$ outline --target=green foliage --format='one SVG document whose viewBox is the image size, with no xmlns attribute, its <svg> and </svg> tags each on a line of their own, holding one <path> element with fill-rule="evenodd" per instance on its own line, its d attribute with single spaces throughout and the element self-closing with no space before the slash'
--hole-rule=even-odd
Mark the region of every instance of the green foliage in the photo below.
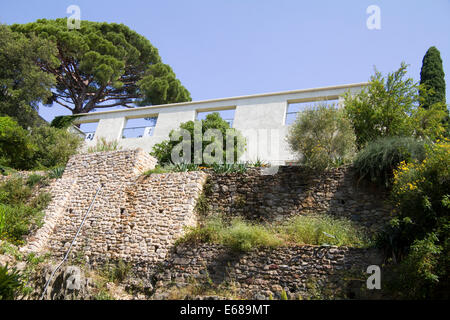
<svg viewBox="0 0 450 320">
<path fill-rule="evenodd" d="M 379 242 L 392 256 L 399 264 L 393 266 L 394 274 L 391 284 L 399 295 L 408 298 L 438 298 L 448 294 L 450 285 L 449 278 L 450 263 L 449 259 L 450 253 L 449 237 L 450 233 L 450 219 L 448 213 L 450 209 L 449 195 L 450 185 L 450 145 L 449 140 L 426 146 L 426 157 L 423 161 L 401 162 L 398 169 L 394 171 L 394 180 L 392 192 L 392 196 L 395 206 L 395 217 L 391 222 L 391 228 L 379 238 Z"/>
<path fill-rule="evenodd" d="M 56 167 L 50 170 L 49 169 L 48 176 L 51 179 L 57 179 L 61 178 L 65 170 L 65 166 L 59 166 L 61 167 Z"/>
<path fill-rule="evenodd" d="M 388 290 L 394 292 L 395 296 L 399 298 L 414 299 L 424 299 L 436 297 L 435 290 L 439 283 L 439 277 L 441 266 L 439 266 L 439 258 L 442 253 L 442 247 L 438 245 L 439 240 L 435 234 L 431 233 L 421 240 L 416 239 L 412 244 L 406 257 L 398 264 L 391 268 L 390 277 L 386 283 Z"/>
<path fill-rule="evenodd" d="M 144 175 L 159 174 L 164 173 L 168 173 L 172 171 L 170 169 L 165 167 L 160 167 L 162 166 L 158 165 L 153 169 L 151 169 L 145 172 L 144 171 Z"/>
<path fill-rule="evenodd" d="M 269 229 L 261 225 L 252 224 L 244 221 L 238 218 L 232 220 L 230 226 L 224 230 L 222 237 L 222 243 L 237 251 L 248 251 L 256 247 L 275 247 L 281 245 L 282 241 Z"/>
<path fill-rule="evenodd" d="M 213 163 L 212 168 L 214 172 L 219 174 L 236 173 L 245 173 L 247 170 L 247 164 L 243 163 L 238 163 L 226 164 L 228 163 L 223 164 L 219 164 Z"/>
<path fill-rule="evenodd" d="M 331 245 L 361 247 L 365 247 L 369 245 L 369 241 L 362 231 L 355 226 L 350 221 L 343 219 L 338 219 L 327 216 L 298 216 L 291 219 L 280 225 L 265 225 L 255 224 L 245 221 L 240 218 L 234 218 L 230 222 L 226 222 L 220 217 L 216 216 L 212 216 L 207 218 L 204 222 L 195 228 L 191 228 L 179 242 L 188 242 L 195 243 L 206 242 L 223 244 L 237 251 L 247 251 L 259 247 L 275 247 L 288 244 Z"/>
<path fill-rule="evenodd" d="M 179 129 L 187 130 L 189 132 L 191 140 L 191 159 L 190 163 L 196 163 L 195 159 L 194 144 L 197 142 L 202 145 L 201 153 L 203 154 L 206 148 L 214 146 L 218 143 L 222 144 L 222 148 L 218 152 L 222 153 L 216 156 L 224 163 L 226 162 L 226 140 L 228 136 L 233 142 L 233 162 L 236 162 L 243 153 L 245 145 L 245 140 L 241 133 L 238 130 L 231 128 L 227 122 L 221 118 L 219 113 L 215 112 L 208 115 L 205 120 L 195 121 L 191 121 L 181 124 Z M 178 141 L 166 140 L 154 146 L 152 151 L 150 154 L 156 158 L 161 165 L 164 165 L 172 163 L 171 153 L 175 146 L 179 144 L 182 140 L 181 136 Z M 215 129 L 219 130 L 223 137 L 223 141 L 215 141 L 213 137 L 211 141 L 203 141 L 203 136 L 208 129 Z M 180 130 L 172 130 L 168 136 L 171 137 L 180 132 Z M 202 165 L 206 165 L 206 159 L 202 158 Z M 201 127 L 201 131 L 196 132 L 197 126 Z"/>
<path fill-rule="evenodd" d="M 346 115 L 350 120 L 356 134 L 356 141 L 359 149 L 363 148 L 366 144 L 380 137 L 391 136 L 413 136 L 426 137 L 434 139 L 440 136 L 444 131 L 441 121 L 445 115 L 442 109 L 437 107 L 427 109 L 421 108 L 421 99 L 419 96 L 419 89 L 423 89 L 411 79 L 413 78 L 405 78 L 407 71 L 407 65 L 403 63 L 397 71 L 390 73 L 385 77 L 379 72 L 375 70 L 375 75 L 371 77 L 369 86 L 357 94 L 352 94 L 348 91 L 344 96 L 344 102 Z"/>
<path fill-rule="evenodd" d="M 117 262 L 113 263 L 109 263 L 105 264 L 102 270 L 102 274 L 107 280 L 111 282 L 120 283 L 124 281 L 130 274 L 131 270 L 132 267 L 130 263 L 126 263 L 126 262 L 122 260 L 118 260 Z"/>
<path fill-rule="evenodd" d="M 39 61 L 46 64 L 50 67 L 54 67 L 56 48 L 52 43 L 44 39 L 34 36 L 26 37 L 18 33 L 11 31 L 10 27 L 4 25 L 0 25 L 0 67 L 0 106 L 0 116 L 9 116 L 13 118 L 25 129 L 39 125 L 45 124 L 44 120 L 40 118 L 37 112 L 39 103 L 51 96 L 50 88 L 55 84 L 55 77 L 42 71 L 36 63 L 39 59 Z"/>
<path fill-rule="evenodd" d="M 4 165 L 24 170 L 35 168 L 39 169 L 44 168 L 65 165 L 71 155 L 75 154 L 82 141 L 79 137 L 70 133 L 63 129 L 53 128 L 45 125 L 31 129 L 31 134 L 19 126 L 15 121 L 8 117 L 0 117 L 0 165 Z"/>
<path fill-rule="evenodd" d="M 46 184 L 46 177 L 42 175 L 33 173 L 29 175 L 26 181 L 26 185 L 32 188 L 33 187 L 38 184 L 40 183 L 42 184 Z"/>
<path fill-rule="evenodd" d="M 420 74 L 420 84 L 424 86 L 425 88 L 433 90 L 433 93 L 422 96 L 425 100 L 424 105 L 425 108 L 428 108 L 434 104 L 440 102 L 445 104 L 446 100 L 445 91 L 446 86 L 445 81 L 445 76 L 442 61 L 439 50 L 433 46 L 427 50 L 422 62 L 422 66 Z M 422 90 L 420 94 L 423 94 Z"/>
<path fill-rule="evenodd" d="M 275 247 L 282 244 L 282 241 L 272 232 L 267 227 L 246 222 L 239 218 L 235 218 L 228 224 L 223 221 L 220 217 L 210 217 L 202 225 L 195 228 L 191 228 L 187 234 L 177 242 L 206 242 L 219 243 L 227 246 L 236 251 L 247 251 L 257 247 Z"/>
<path fill-rule="evenodd" d="M 72 30 L 67 29 L 67 18 L 52 20 L 40 19 L 35 22 L 21 25 L 12 25 L 12 29 L 29 37 L 34 34 L 55 44 L 58 49 L 56 69 L 44 61 L 40 62 L 41 69 L 57 79 L 52 96 L 46 103 L 56 102 L 70 110 L 73 114 L 86 113 L 99 108 L 106 108 L 119 105 L 129 107 L 135 104 L 159 104 L 190 101 L 190 94 L 181 84 L 170 67 L 162 62 L 157 49 L 144 37 L 122 24 L 81 21 L 81 28 Z M 72 103 L 73 108 L 66 102 Z"/>
<path fill-rule="evenodd" d="M 9 117 L 0 117 L 0 165 L 3 165 L 16 168 L 30 168 L 30 164 L 29 161 L 37 147 L 33 144 L 27 131 L 18 125 L 16 121 Z"/>
<path fill-rule="evenodd" d="M 37 168 L 41 169 L 46 168 L 51 168 L 59 166 L 65 166 L 70 157 L 77 152 L 83 141 L 80 137 L 67 131 L 66 129 L 60 129 L 47 126 L 40 126 L 32 130 L 31 140 L 37 148 L 32 157 L 33 168 Z"/>
<path fill-rule="evenodd" d="M 325 215 L 309 216 L 311 215 L 302 215 L 291 218 L 279 228 L 279 232 L 286 241 L 299 244 L 322 245 L 326 244 L 340 246 L 364 247 L 369 245 L 369 241 L 362 231 L 355 226 L 352 222 L 346 219 L 340 219 Z"/>
<path fill-rule="evenodd" d="M 29 183 L 24 182 L 22 178 L 10 178 L 4 183 L 0 185 L 0 239 L 9 241 L 20 245 L 23 241 L 23 237 L 28 234 L 33 227 L 40 226 L 43 216 L 43 211 L 47 206 L 51 199 L 48 193 L 41 192 L 34 196 L 32 190 L 33 185 Z M 37 183 L 35 180 L 33 183 Z"/>
<path fill-rule="evenodd" d="M 103 152 L 113 151 L 120 150 L 121 148 L 118 144 L 118 140 L 111 141 L 107 141 L 106 138 L 102 137 L 99 139 L 97 139 L 97 144 L 93 147 L 89 147 L 88 149 L 88 153 Z"/>
<path fill-rule="evenodd" d="M 8 264 L 4 266 L 0 266 L 0 300 L 13 300 L 17 298 L 21 295 L 24 286 L 23 277 L 17 269 L 13 268 L 8 268 Z"/>
<path fill-rule="evenodd" d="M 52 121 L 50 125 L 52 127 L 60 129 L 67 129 L 71 124 L 72 126 L 73 122 L 80 116 L 70 115 L 68 116 L 56 116 Z"/>
<path fill-rule="evenodd" d="M 357 171 L 361 179 L 365 178 L 384 186 L 390 187 L 393 171 L 402 161 L 409 162 L 415 160 L 423 161 L 425 157 L 425 142 L 411 137 L 397 137 L 382 137 L 371 142 L 362 150 L 358 153 L 354 162 L 354 167 Z"/>
<path fill-rule="evenodd" d="M 322 170 L 335 164 L 345 163 L 351 160 L 354 153 L 355 136 L 350 123 L 344 116 L 342 110 L 324 105 L 319 105 L 318 107 L 309 109 L 299 113 L 298 117 L 294 124 L 290 127 L 288 137 L 288 142 L 292 150 L 298 153 L 302 158 L 303 164 L 314 169 Z"/>
<path fill-rule="evenodd" d="M 173 172 L 183 172 L 194 171 L 198 171 L 199 169 L 199 165 L 195 164 L 189 164 L 182 163 L 171 166 L 169 164 L 168 168 L 172 168 Z"/>
<path fill-rule="evenodd" d="M 436 231 L 438 227 L 443 225 L 445 221 L 449 219 L 445 200 L 449 193 L 450 187 L 450 143 L 445 141 L 426 146 L 426 158 L 421 162 L 401 163 L 399 167 L 394 173 L 394 180 L 392 193 L 392 197 L 397 209 L 399 223 L 404 230 L 404 236 L 409 240 L 408 244 L 412 243 L 413 239 L 423 239 L 426 234 Z"/>
</svg>

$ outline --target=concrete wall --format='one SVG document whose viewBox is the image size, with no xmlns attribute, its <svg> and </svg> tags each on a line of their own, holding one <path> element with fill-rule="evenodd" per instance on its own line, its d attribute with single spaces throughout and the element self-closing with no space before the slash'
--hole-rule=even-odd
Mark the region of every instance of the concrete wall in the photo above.
<svg viewBox="0 0 450 320">
<path fill-rule="evenodd" d="M 118 140 L 120 146 L 124 149 L 142 148 L 145 152 L 150 152 L 154 144 L 166 139 L 172 129 L 177 129 L 181 123 L 196 119 L 197 112 L 230 109 L 235 109 L 235 115 L 233 123 L 233 127 L 241 131 L 247 138 L 247 150 L 241 160 L 243 161 L 260 159 L 273 164 L 283 164 L 287 161 L 295 160 L 295 155 L 291 152 L 285 138 L 288 132 L 289 126 L 285 124 L 286 114 L 289 103 L 339 99 L 342 94 L 348 91 L 355 93 L 360 91 L 367 83 L 359 83 L 347 85 L 255 95 L 193 102 L 162 105 L 120 110 L 97 112 L 81 115 L 77 123 L 99 122 L 94 141 L 86 141 L 86 148 L 96 144 L 96 139 L 103 137 L 109 141 Z M 158 118 L 153 135 L 148 137 L 122 139 L 122 133 L 127 119 L 148 117 L 157 116 Z"/>
</svg>

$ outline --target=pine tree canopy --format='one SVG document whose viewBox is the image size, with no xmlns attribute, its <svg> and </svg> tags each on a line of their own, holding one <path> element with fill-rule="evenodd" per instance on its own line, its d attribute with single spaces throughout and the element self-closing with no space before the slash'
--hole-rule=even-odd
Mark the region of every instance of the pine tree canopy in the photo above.
<svg viewBox="0 0 450 320">
<path fill-rule="evenodd" d="M 144 37 L 122 24 L 81 21 L 80 29 L 67 29 L 67 18 L 53 20 L 42 19 L 32 23 L 10 26 L 14 31 L 22 33 L 29 37 L 36 35 L 41 38 L 49 40 L 56 45 L 58 64 L 55 66 L 39 59 L 36 62 L 43 71 L 56 77 L 56 84 L 52 90 L 52 95 L 45 103 L 49 105 L 56 103 L 72 111 L 73 114 L 86 113 L 99 108 L 105 108 L 117 106 L 132 107 L 139 105 L 152 105 L 190 101 L 190 94 L 177 78 L 171 67 L 163 63 L 157 49 Z"/>
</svg>

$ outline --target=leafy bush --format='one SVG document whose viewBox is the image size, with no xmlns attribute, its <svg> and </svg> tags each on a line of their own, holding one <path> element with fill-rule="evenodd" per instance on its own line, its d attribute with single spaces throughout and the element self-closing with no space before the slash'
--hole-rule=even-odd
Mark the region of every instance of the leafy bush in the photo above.
<svg viewBox="0 0 450 320">
<path fill-rule="evenodd" d="M 195 121 L 191 121 L 181 124 L 178 130 L 172 130 L 169 135 L 170 138 L 182 130 L 186 130 L 190 135 L 191 158 L 189 162 L 192 163 L 196 163 L 195 158 L 197 156 L 201 156 L 195 154 L 194 145 L 197 142 L 202 146 L 201 153 L 202 151 L 202 165 L 206 164 L 212 159 L 204 159 L 203 154 L 208 147 L 223 145 L 220 151 L 216 148 L 220 154 L 216 155 L 224 164 L 226 161 L 226 141 L 227 137 L 233 138 L 233 162 L 237 161 L 243 153 L 245 145 L 245 139 L 239 131 L 230 127 L 228 123 L 220 117 L 218 112 L 207 115 L 206 120 Z M 154 146 L 152 151 L 150 154 L 156 158 L 161 165 L 171 164 L 173 162 L 171 155 L 174 148 L 181 142 L 183 137 L 179 137 L 181 138 L 175 141 L 170 140 L 166 140 Z M 219 130 L 223 137 L 223 141 L 215 141 L 213 136 L 212 141 L 203 141 L 205 133 L 208 129 L 215 129 Z M 201 126 L 201 131 L 196 132 L 198 124 Z M 200 141 L 195 141 L 195 139 L 201 139 Z"/>
<path fill-rule="evenodd" d="M 68 130 L 55 128 L 48 126 L 41 126 L 33 129 L 31 137 L 33 144 L 37 146 L 37 150 L 33 155 L 33 168 L 52 168 L 58 166 L 65 166 L 70 157 L 77 152 L 83 141 L 80 137 L 67 131 Z"/>
<path fill-rule="evenodd" d="M 400 68 L 394 72 L 390 73 L 385 77 L 375 69 L 375 75 L 371 76 L 369 86 L 355 95 L 348 91 L 344 96 L 344 108 L 347 116 L 350 120 L 356 134 L 356 142 L 359 149 L 363 148 L 366 144 L 380 137 L 391 136 L 406 136 L 427 137 L 433 140 L 445 132 L 441 122 L 446 115 L 442 107 L 438 105 L 425 109 L 420 106 L 424 99 L 419 96 L 419 87 L 425 95 L 425 89 L 414 82 L 412 78 L 405 78 L 407 65 L 402 63 Z"/>
<path fill-rule="evenodd" d="M 401 298 L 414 299 L 424 299 L 433 297 L 433 291 L 439 283 L 439 268 L 439 257 L 442 252 L 442 248 L 437 244 L 439 241 L 435 234 L 431 233 L 421 240 L 415 240 L 409 250 L 409 254 L 397 265 L 392 269 L 391 277 L 387 283 L 388 291 L 393 291 L 395 295 Z"/>
<path fill-rule="evenodd" d="M 412 239 L 423 239 L 426 234 L 436 231 L 439 226 L 443 226 L 449 218 L 448 213 L 448 209 L 446 200 L 449 195 L 450 185 L 450 142 L 443 142 L 426 146 L 426 158 L 421 162 L 417 161 L 409 163 L 402 162 L 397 170 L 394 171 L 394 178 L 392 196 L 397 212 L 397 222 L 406 228 L 407 233 L 410 240 L 408 244 L 412 243 Z"/>
<path fill-rule="evenodd" d="M 354 162 L 354 167 L 357 171 L 361 179 L 367 178 L 374 182 L 384 185 L 387 187 L 391 184 L 393 170 L 403 161 L 409 162 L 415 160 L 422 161 L 425 157 L 425 142 L 411 137 L 382 137 L 370 143 L 362 150 L 358 153 Z"/>
<path fill-rule="evenodd" d="M 316 216 L 301 215 L 294 217 L 281 226 L 279 231 L 287 241 L 300 244 L 321 245 L 325 244 L 341 246 L 354 246 L 359 247 L 368 245 L 368 239 L 364 236 L 363 232 L 346 219 L 339 219 L 324 215 Z"/>
<path fill-rule="evenodd" d="M 300 155 L 304 164 L 312 168 L 322 170 L 334 164 L 346 163 L 352 159 L 355 147 L 355 137 L 350 122 L 345 118 L 342 110 L 324 105 L 320 105 L 314 108 L 299 113 L 298 118 L 290 128 L 288 136 L 288 142 L 292 150 Z"/>
<path fill-rule="evenodd" d="M 449 259 L 450 255 L 450 218 L 448 214 L 450 207 L 449 193 L 450 187 L 450 144 L 447 140 L 426 146 L 426 158 L 421 162 L 417 161 L 409 163 L 402 162 L 394 173 L 392 196 L 395 206 L 395 217 L 391 222 L 391 228 L 380 238 L 379 243 L 388 251 L 399 265 L 394 266 L 394 282 L 398 291 L 410 298 L 441 297 L 442 292 L 448 296 L 450 286 L 449 277 L 450 263 Z"/>
<path fill-rule="evenodd" d="M 28 132 L 19 125 L 16 121 L 9 117 L 0 117 L 0 165 L 23 169 L 28 169 L 32 167 L 30 160 L 36 149 L 36 147 L 31 140 Z"/>
<path fill-rule="evenodd" d="M 19 244 L 23 242 L 23 236 L 28 235 L 33 226 L 40 226 L 43 216 L 43 211 L 51 200 L 48 193 L 41 192 L 33 197 L 32 189 L 24 182 L 22 178 L 11 178 L 0 186 L 0 239 L 7 240 L 13 243 Z"/>
<path fill-rule="evenodd" d="M 88 149 L 88 153 L 103 152 L 113 151 L 120 150 L 121 148 L 118 144 L 118 140 L 112 141 L 107 141 L 106 138 L 102 137 L 101 138 L 97 140 L 97 144 L 93 147 L 89 147 Z"/>
<path fill-rule="evenodd" d="M 13 300 L 20 296 L 24 287 L 23 277 L 17 269 L 13 268 L 8 268 L 8 264 L 4 266 L 0 266 L 0 300 Z"/>
<path fill-rule="evenodd" d="M 43 125 L 32 129 L 30 133 L 19 126 L 15 121 L 8 117 L 0 117 L 0 164 L 22 170 L 48 168 L 60 165 L 65 165 L 71 155 L 75 154 L 82 141 L 79 137 L 70 133 L 63 129 L 58 129 Z"/>
</svg>

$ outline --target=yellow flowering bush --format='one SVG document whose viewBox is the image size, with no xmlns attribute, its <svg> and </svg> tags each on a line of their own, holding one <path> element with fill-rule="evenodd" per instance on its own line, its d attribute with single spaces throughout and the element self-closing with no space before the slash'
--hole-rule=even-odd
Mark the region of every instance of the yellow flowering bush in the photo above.
<svg viewBox="0 0 450 320">
<path fill-rule="evenodd" d="M 396 274 L 396 292 L 405 298 L 425 298 L 440 297 L 443 292 L 448 292 L 450 263 L 450 245 L 449 241 L 450 225 L 450 142 L 447 138 L 426 146 L 426 158 L 422 161 L 407 162 L 402 161 L 394 172 L 392 195 L 394 201 L 396 217 L 391 221 L 391 228 L 388 238 L 388 242 L 400 260 L 399 264 L 395 266 Z"/>
</svg>

